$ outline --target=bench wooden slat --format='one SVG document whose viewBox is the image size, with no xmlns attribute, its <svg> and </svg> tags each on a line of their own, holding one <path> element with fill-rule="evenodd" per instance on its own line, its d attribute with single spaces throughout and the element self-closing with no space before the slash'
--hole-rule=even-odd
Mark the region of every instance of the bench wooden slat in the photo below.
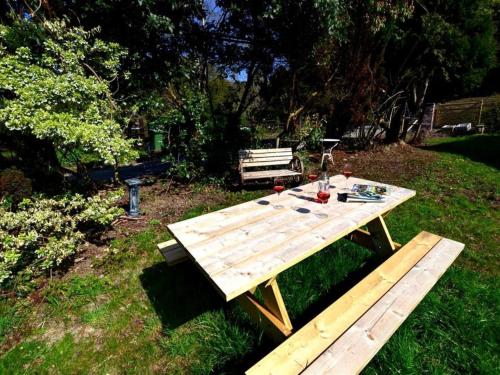
<svg viewBox="0 0 500 375">
<path fill-rule="evenodd" d="M 180 245 L 179 245 L 175 239 L 174 239 L 158 244 L 157 246 L 159 250 L 165 258 L 166 262 L 170 266 L 180 263 L 188 259 L 188 256 L 184 248 Z"/>
<path fill-rule="evenodd" d="M 247 371 L 247 374 L 297 374 L 304 370 L 311 363 L 353 324 L 428 253 L 441 239 L 441 237 L 427 232 L 422 232 L 413 239 L 329 307 L 312 320 L 260 361 Z"/>
<path fill-rule="evenodd" d="M 364 315 L 302 373 L 310 375 L 323 374 L 357 374 L 362 370 L 383 346 L 437 282 L 458 256 L 465 246 L 455 241 L 443 238 L 434 248 Z"/>
<path fill-rule="evenodd" d="M 290 152 L 292 151 L 291 148 L 273 148 L 269 149 L 248 149 L 240 150 L 239 153 L 241 155 L 260 154 L 271 153 Z"/>
<path fill-rule="evenodd" d="M 272 161 L 264 161 L 248 162 L 242 163 L 243 168 L 244 167 L 248 167 L 267 166 L 289 165 L 291 158 L 287 159 L 279 158 L 279 159 Z"/>
<path fill-rule="evenodd" d="M 247 158 L 241 158 L 240 161 L 242 165 L 246 165 L 247 163 L 266 162 L 279 161 L 288 160 L 288 161 L 292 160 L 293 156 L 294 155 L 291 154 L 287 155 L 283 155 L 269 156 L 254 158 L 255 157 Z"/>
<path fill-rule="evenodd" d="M 292 158 L 293 154 L 291 150 L 287 151 L 289 152 L 270 153 L 260 154 L 240 155 L 239 159 L 243 161 L 260 161 L 265 159 L 274 158 L 285 158 L 287 157 Z"/>
<path fill-rule="evenodd" d="M 293 176 L 300 175 L 300 173 L 294 171 L 288 170 L 270 170 L 268 171 L 257 171 L 243 172 L 242 175 L 243 179 L 258 179 L 276 177 L 280 177 Z"/>
</svg>

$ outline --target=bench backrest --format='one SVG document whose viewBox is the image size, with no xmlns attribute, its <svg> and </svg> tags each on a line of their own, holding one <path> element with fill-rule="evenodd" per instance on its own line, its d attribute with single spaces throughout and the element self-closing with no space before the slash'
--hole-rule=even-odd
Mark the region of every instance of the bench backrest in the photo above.
<svg viewBox="0 0 500 375">
<path fill-rule="evenodd" d="M 283 165 L 288 165 L 293 157 L 292 148 L 275 148 L 273 149 L 261 149 L 253 150 L 249 149 L 245 150 L 240 150 L 239 153 L 240 166 L 243 168 L 252 167 L 264 166 Z"/>
</svg>

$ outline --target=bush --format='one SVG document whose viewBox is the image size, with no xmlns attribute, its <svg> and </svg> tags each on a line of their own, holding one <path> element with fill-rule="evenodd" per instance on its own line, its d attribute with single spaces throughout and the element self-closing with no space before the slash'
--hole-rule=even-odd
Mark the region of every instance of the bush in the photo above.
<svg viewBox="0 0 500 375">
<path fill-rule="evenodd" d="M 325 136 L 325 120 L 317 114 L 309 115 L 304 117 L 299 128 L 297 130 L 295 136 L 300 143 L 304 142 L 307 150 L 321 150 L 322 144 L 322 140 Z"/>
<path fill-rule="evenodd" d="M 103 227 L 110 224 L 115 218 L 123 213 L 122 209 L 113 205 L 122 195 L 123 191 L 116 191 L 102 196 L 98 195 L 86 198 L 79 194 L 62 196 L 54 198 L 38 197 L 21 201 L 16 210 L 6 209 L 0 205 L 0 286 L 15 277 L 20 277 L 24 280 L 29 280 L 59 266 L 77 252 L 79 246 L 85 239 L 84 228 Z"/>
</svg>

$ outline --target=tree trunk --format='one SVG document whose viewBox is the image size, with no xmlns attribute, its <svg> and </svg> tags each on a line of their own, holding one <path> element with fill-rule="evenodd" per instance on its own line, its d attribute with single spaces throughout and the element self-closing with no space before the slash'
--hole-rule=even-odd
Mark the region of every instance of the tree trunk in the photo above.
<svg viewBox="0 0 500 375">
<path fill-rule="evenodd" d="M 61 191 L 64 175 L 58 158 L 54 146 L 50 141 L 38 139 L 34 137 L 26 135 L 16 135 L 12 137 L 14 149 L 18 157 L 21 167 L 28 177 L 33 180 L 34 190 L 46 192 L 57 192 Z"/>
<path fill-rule="evenodd" d="M 396 112 L 395 113 L 392 117 L 391 122 L 389 126 L 389 128 L 386 133 L 386 137 L 385 139 L 386 143 L 393 143 L 398 141 L 399 140 L 399 136 L 403 122 L 402 120 L 403 118 L 404 112 L 404 106 L 400 105 Z"/>
</svg>

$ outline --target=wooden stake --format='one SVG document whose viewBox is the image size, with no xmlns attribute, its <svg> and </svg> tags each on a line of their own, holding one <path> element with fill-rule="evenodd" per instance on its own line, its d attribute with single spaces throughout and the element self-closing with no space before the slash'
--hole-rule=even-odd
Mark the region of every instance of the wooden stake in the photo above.
<svg viewBox="0 0 500 375">
<path fill-rule="evenodd" d="M 478 124 L 477 124 L 478 126 L 481 125 L 481 120 L 483 105 L 484 101 L 482 100 L 481 99 L 480 108 L 478 120 Z"/>
</svg>

